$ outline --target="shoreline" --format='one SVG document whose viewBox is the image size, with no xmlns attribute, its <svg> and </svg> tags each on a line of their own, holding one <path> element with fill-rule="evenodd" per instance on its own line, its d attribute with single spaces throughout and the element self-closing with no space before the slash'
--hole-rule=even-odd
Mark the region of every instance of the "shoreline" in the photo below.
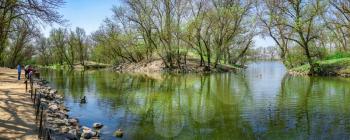
<svg viewBox="0 0 350 140">
<path fill-rule="evenodd" d="M 350 77 L 350 58 L 342 58 L 338 59 L 324 60 L 316 62 L 317 66 L 316 68 L 315 66 L 316 72 L 314 76 L 337 77 L 341 77 L 348 78 Z M 304 65 L 288 70 L 288 73 L 292 75 L 299 75 L 308 76 L 308 74 L 310 70 L 310 65 L 306 64 L 307 65 Z"/>
<path fill-rule="evenodd" d="M 37 79 L 33 80 L 36 87 L 34 89 L 34 103 L 37 109 L 41 108 L 41 113 L 40 120 L 43 120 L 42 126 L 38 126 L 43 130 L 41 133 L 39 128 L 39 136 L 43 136 L 44 138 L 47 136 L 46 134 L 53 136 L 56 138 L 71 139 L 90 139 L 99 140 L 100 135 L 100 131 L 96 129 L 97 130 L 93 130 L 85 126 L 80 126 L 78 118 L 71 118 L 68 114 L 69 110 L 64 104 L 64 97 L 58 93 L 57 89 L 54 89 L 47 85 L 48 81 Z M 37 110 L 38 115 L 40 111 L 40 110 Z"/>
<path fill-rule="evenodd" d="M 346 78 L 350 78 L 350 74 L 339 74 L 341 75 L 333 74 L 323 74 L 319 75 L 321 74 L 317 74 L 315 75 L 311 75 L 315 77 L 315 76 L 318 77 L 316 76 L 327 77 L 333 77 Z M 297 72 L 296 71 L 288 70 L 287 74 L 291 75 L 292 76 L 311 76 L 307 73 Z"/>
<path fill-rule="evenodd" d="M 161 59 L 154 59 L 152 60 L 144 60 L 139 62 L 133 63 L 126 62 L 115 65 L 103 64 L 94 62 L 90 62 L 90 64 L 85 66 L 78 64 L 71 67 L 67 65 L 56 65 L 44 66 L 38 65 L 35 67 L 47 69 L 76 70 L 82 71 L 87 70 L 101 70 L 105 69 L 111 71 L 125 73 L 185 73 L 202 73 L 206 74 L 211 73 L 215 73 L 236 72 L 242 70 L 246 68 L 245 66 L 236 66 L 228 64 L 218 64 L 216 68 L 214 68 L 214 64 L 211 64 L 210 69 L 211 70 L 207 70 L 207 67 L 203 66 L 206 64 L 200 65 L 200 60 L 196 59 L 188 59 L 185 64 L 181 64 L 180 67 L 176 65 L 173 69 L 166 68 Z"/>
<path fill-rule="evenodd" d="M 47 81 L 35 79 L 33 82 L 33 87 L 30 91 L 32 96 L 34 91 L 34 105 L 37 110 L 36 116 L 38 116 L 40 111 L 40 117 L 40 122 L 39 129 L 39 136 L 48 137 L 55 135 L 60 137 L 64 137 L 77 138 L 80 131 L 78 119 L 74 118 L 69 118 L 68 114 L 69 110 L 64 106 L 63 97 L 57 94 L 57 90 L 53 89 L 47 85 Z"/>
<path fill-rule="evenodd" d="M 24 77 L 24 72 L 21 73 L 21 80 L 17 80 L 17 70 L 15 69 L 4 68 L 0 67 L 0 121 L 3 125 L 0 125 L 0 139 L 15 139 L 34 140 L 42 138 L 47 138 L 51 136 L 60 139 L 64 138 L 73 139 L 86 138 L 98 140 L 101 133 L 97 129 L 93 130 L 90 128 L 84 126 L 80 126 L 78 118 L 72 118 L 68 116 L 69 109 L 64 104 L 63 96 L 59 94 L 56 90 L 47 85 L 48 81 L 37 79 L 33 79 L 32 85 L 28 80 L 27 86 Z"/>
</svg>

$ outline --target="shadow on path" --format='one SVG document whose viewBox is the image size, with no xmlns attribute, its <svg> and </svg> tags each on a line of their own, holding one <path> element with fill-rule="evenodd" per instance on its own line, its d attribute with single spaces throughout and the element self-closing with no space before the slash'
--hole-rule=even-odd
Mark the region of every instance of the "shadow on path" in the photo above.
<svg viewBox="0 0 350 140">
<path fill-rule="evenodd" d="M 37 139 L 36 130 L 37 128 L 35 122 L 35 111 L 32 102 L 30 98 L 30 94 L 25 92 L 25 85 L 23 80 L 17 80 L 17 76 L 14 77 L 16 70 L 0 68 L 1 73 L 0 74 L 0 134 L 0 139 L 16 139 L 33 140 Z"/>
</svg>

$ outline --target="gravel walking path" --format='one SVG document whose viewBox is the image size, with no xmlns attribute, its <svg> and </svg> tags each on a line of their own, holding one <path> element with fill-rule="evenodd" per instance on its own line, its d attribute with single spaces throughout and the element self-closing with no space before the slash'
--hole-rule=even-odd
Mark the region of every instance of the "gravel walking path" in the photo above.
<svg viewBox="0 0 350 140">
<path fill-rule="evenodd" d="M 24 81 L 24 70 L 22 73 L 21 80 L 17 80 L 17 69 L 0 68 L 0 139 L 5 139 L 33 140 L 37 139 L 36 130 L 37 128 L 35 124 L 35 116 L 34 112 L 33 104 L 30 98 L 30 94 L 26 92 Z"/>
</svg>

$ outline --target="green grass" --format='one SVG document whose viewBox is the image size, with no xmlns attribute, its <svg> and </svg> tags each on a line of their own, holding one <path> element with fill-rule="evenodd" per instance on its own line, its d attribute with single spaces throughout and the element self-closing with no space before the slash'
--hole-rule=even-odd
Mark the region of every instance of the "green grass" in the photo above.
<svg viewBox="0 0 350 140">
<path fill-rule="evenodd" d="M 344 58 L 338 58 L 318 61 L 315 63 L 319 65 L 315 68 L 318 75 L 327 75 L 346 76 L 350 76 L 350 57 L 346 57 Z M 292 69 L 290 71 L 293 73 L 303 74 L 305 75 L 306 73 L 307 75 L 310 70 L 310 66 L 308 63 L 307 65 L 303 65 Z"/>
<path fill-rule="evenodd" d="M 350 65 L 350 57 L 346 57 L 348 58 L 342 58 L 332 59 L 328 60 L 320 61 L 317 63 L 324 65 L 340 65 L 338 66 L 346 65 Z"/>
<path fill-rule="evenodd" d="M 328 60 L 336 59 L 345 58 L 349 58 L 350 57 L 350 53 L 346 52 L 337 52 L 333 54 L 326 57 L 325 59 Z"/>
</svg>

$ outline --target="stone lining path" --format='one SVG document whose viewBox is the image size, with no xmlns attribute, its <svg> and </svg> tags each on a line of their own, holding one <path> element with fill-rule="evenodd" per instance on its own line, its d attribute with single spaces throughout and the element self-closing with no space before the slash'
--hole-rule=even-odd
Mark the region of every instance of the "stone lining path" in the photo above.
<svg viewBox="0 0 350 140">
<path fill-rule="evenodd" d="M 35 124 L 35 116 L 34 112 L 33 104 L 30 98 L 30 94 L 25 92 L 25 86 L 23 76 L 24 78 L 24 70 L 22 73 L 21 80 L 17 80 L 17 69 L 0 68 L 0 139 L 19 140 L 36 140 L 37 138 L 36 130 L 37 128 Z"/>
</svg>

